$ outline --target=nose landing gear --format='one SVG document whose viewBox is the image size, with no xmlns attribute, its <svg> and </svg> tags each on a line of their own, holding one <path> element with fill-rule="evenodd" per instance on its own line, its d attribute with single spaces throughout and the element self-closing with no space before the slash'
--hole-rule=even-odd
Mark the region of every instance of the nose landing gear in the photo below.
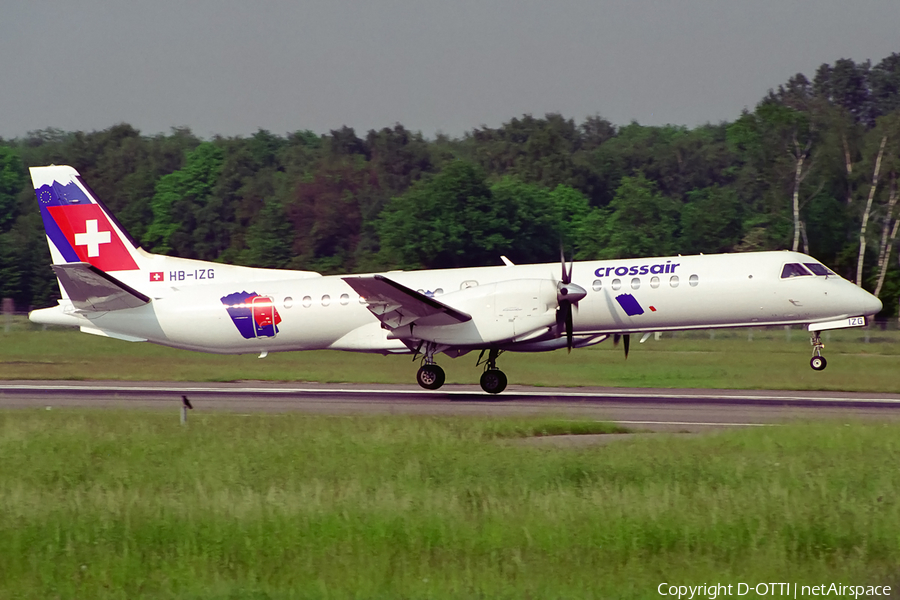
<svg viewBox="0 0 900 600">
<path fill-rule="evenodd" d="M 811 340 L 811 344 L 813 347 L 813 355 L 810 361 L 810 365 L 813 370 L 820 371 L 825 369 L 827 365 L 826 359 L 821 355 L 821 351 L 824 347 L 824 345 L 821 341 L 819 332 L 812 332 Z"/>
</svg>

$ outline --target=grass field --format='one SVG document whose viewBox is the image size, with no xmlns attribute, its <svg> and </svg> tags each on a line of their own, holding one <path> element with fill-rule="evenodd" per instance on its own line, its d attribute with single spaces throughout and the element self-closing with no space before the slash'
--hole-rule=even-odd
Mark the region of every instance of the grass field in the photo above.
<svg viewBox="0 0 900 600">
<path fill-rule="evenodd" d="M 597 423 L 404 417 L 321 417 L 295 414 L 267 415 L 196 414 L 185 428 L 169 415 L 131 411 L 40 411 L 0 412 L 0 598 L 186 598 L 190 599 L 373 598 L 656 598 L 659 583 L 685 584 L 755 582 L 897 584 L 900 544 L 900 426 L 892 424 L 808 424 L 730 431 L 697 437 L 653 436 L 580 449 L 540 448 L 509 441 L 528 433 L 611 430 Z"/>
<path fill-rule="evenodd" d="M 631 356 L 625 361 L 622 350 L 607 341 L 593 348 L 537 354 L 503 353 L 498 365 L 508 374 L 511 383 L 544 386 L 595 386 L 817 390 L 843 390 L 895 392 L 900 388 L 900 332 L 873 330 L 867 332 L 859 329 L 827 332 L 825 354 L 830 363 L 825 371 L 813 372 L 808 365 L 810 350 L 807 332 L 798 328 L 788 331 L 782 329 L 738 330 L 669 334 L 641 345 L 633 338 Z M 20 320 L 6 333 L 0 333 L 0 379 L 103 379 L 204 381 L 265 380 L 413 384 L 416 367 L 409 356 L 381 356 L 329 351 L 273 354 L 261 360 L 254 355 L 220 356 L 170 349 L 146 343 L 129 343 L 61 329 L 43 331 Z M 455 359 L 440 356 L 438 362 L 447 370 L 447 383 L 477 383 L 481 371 L 475 367 L 477 352 Z"/>
</svg>

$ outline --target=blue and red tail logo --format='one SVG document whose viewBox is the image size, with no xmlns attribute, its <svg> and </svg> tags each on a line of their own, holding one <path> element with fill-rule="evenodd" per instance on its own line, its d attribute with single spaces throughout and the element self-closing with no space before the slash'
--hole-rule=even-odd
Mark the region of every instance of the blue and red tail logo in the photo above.
<svg viewBox="0 0 900 600">
<path fill-rule="evenodd" d="M 51 184 L 45 184 L 35 190 L 46 232 L 51 241 L 67 262 L 87 262 L 104 271 L 115 271 L 138 270 L 138 266 L 101 207 L 90 200 L 84 192 L 74 181 L 64 185 L 55 181 Z"/>
<path fill-rule="evenodd" d="M 278 332 L 277 325 L 281 322 L 281 318 L 277 311 L 271 298 L 251 292 L 242 291 L 233 293 L 221 298 L 222 303 L 226 308 L 228 313 L 238 330 L 245 339 L 250 339 L 262 337 L 274 337 Z"/>
</svg>

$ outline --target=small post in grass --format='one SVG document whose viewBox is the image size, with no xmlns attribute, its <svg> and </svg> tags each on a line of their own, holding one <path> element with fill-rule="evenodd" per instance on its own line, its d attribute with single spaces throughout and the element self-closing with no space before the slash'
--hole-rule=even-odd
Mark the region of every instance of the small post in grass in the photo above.
<svg viewBox="0 0 900 600">
<path fill-rule="evenodd" d="M 186 425 L 187 421 L 187 410 L 193 408 L 190 402 L 184 394 L 182 397 L 181 416 L 180 421 L 181 425 Z"/>
<path fill-rule="evenodd" d="M 14 313 L 14 300 L 11 298 L 2 298 L 2 310 L 4 317 L 4 329 L 5 333 L 9 333 L 11 329 L 12 317 Z"/>
</svg>

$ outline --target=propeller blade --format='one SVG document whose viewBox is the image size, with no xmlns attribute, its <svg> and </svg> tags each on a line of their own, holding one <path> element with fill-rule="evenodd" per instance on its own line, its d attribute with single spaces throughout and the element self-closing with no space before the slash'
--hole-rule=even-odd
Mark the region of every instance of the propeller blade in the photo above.
<svg viewBox="0 0 900 600">
<path fill-rule="evenodd" d="M 613 345 L 617 347 L 620 341 L 622 336 L 619 334 L 614 334 L 613 339 Z"/>
<path fill-rule="evenodd" d="M 630 334 L 626 334 L 622 337 L 624 338 L 624 343 L 623 344 L 625 357 L 627 361 L 627 358 L 629 353 L 630 341 Z"/>
<path fill-rule="evenodd" d="M 560 246 L 560 251 L 561 273 L 561 279 L 562 283 L 567 284 L 571 282 L 571 268 L 567 274 L 566 263 L 563 245 L 561 241 Z"/>
<path fill-rule="evenodd" d="M 564 323 L 568 353 L 572 350 L 574 343 L 573 307 L 577 308 L 578 302 L 586 296 L 587 292 L 582 287 L 572 283 L 572 274 L 575 260 L 570 261 L 567 270 L 564 247 L 561 239 L 560 249 L 561 278 L 557 285 L 558 308 L 557 321 L 560 326 Z"/>
</svg>

